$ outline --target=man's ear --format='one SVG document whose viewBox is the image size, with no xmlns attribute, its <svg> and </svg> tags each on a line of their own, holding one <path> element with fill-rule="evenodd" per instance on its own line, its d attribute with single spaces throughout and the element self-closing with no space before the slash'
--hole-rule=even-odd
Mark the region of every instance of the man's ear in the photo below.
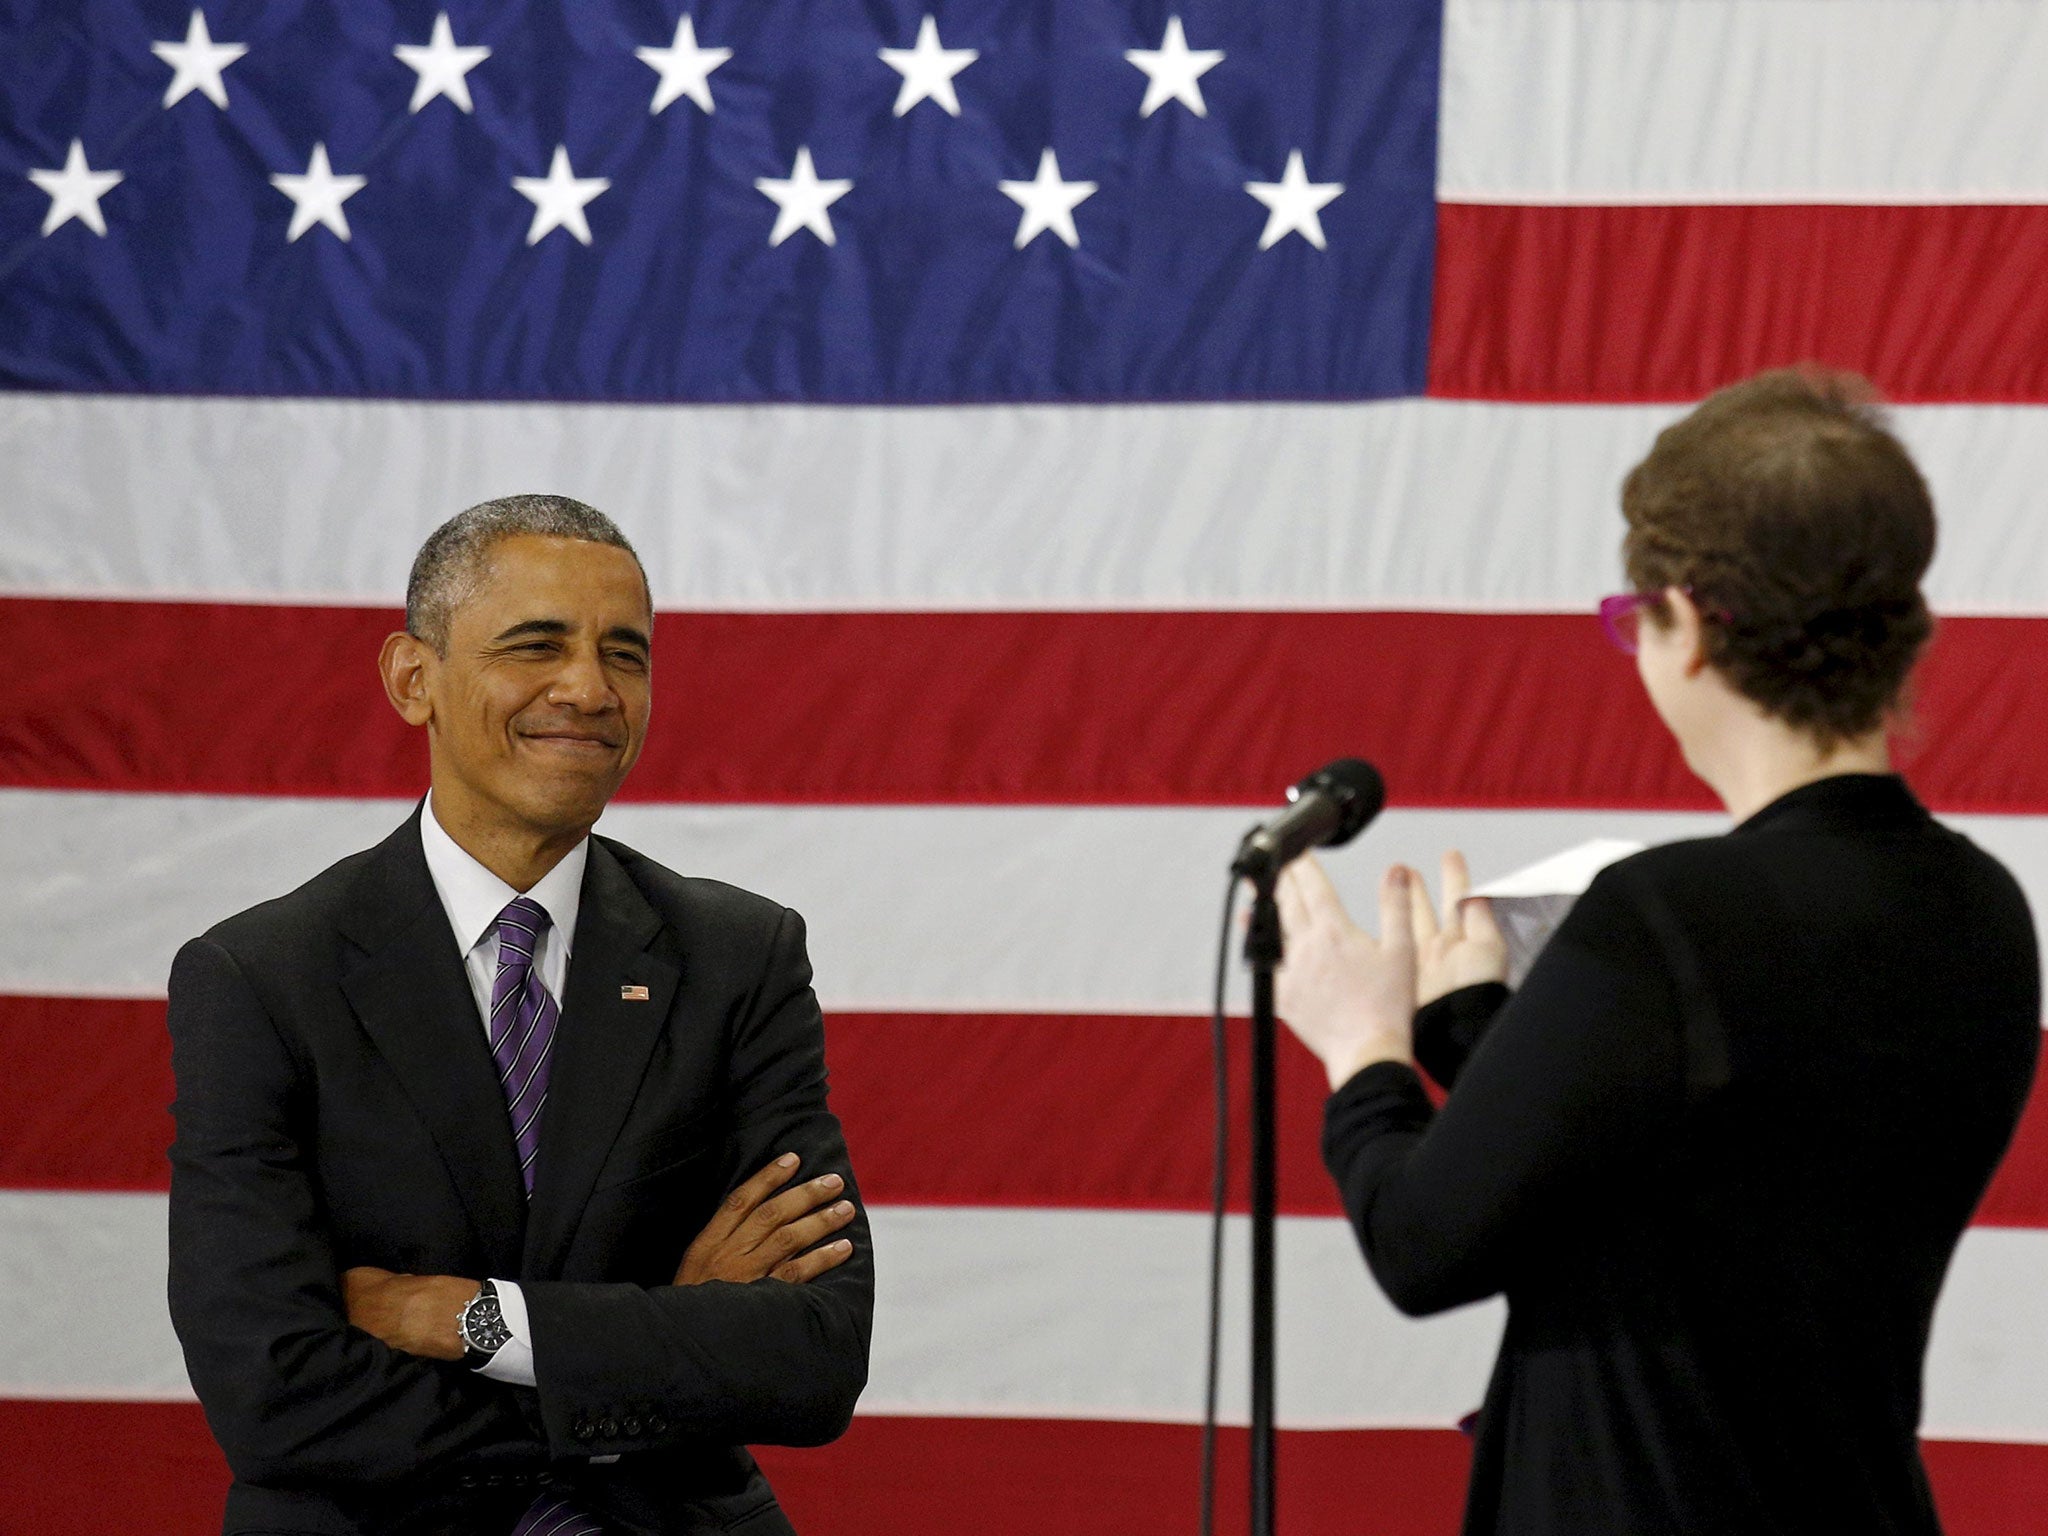
<svg viewBox="0 0 2048 1536">
<path fill-rule="evenodd" d="M 380 651 L 379 668 L 386 695 L 393 707 L 408 724 L 418 727 L 427 724 L 433 715 L 427 685 L 429 668 L 436 659 L 430 647 L 408 632 L 400 631 L 388 635 Z"/>
</svg>

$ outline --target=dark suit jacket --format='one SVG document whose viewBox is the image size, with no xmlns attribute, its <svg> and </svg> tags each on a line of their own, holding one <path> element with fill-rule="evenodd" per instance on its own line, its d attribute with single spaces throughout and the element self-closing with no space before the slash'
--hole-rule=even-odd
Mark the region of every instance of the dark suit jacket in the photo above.
<svg viewBox="0 0 2048 1536">
<path fill-rule="evenodd" d="M 1939 1536 L 1916 1439 L 1929 1326 L 1947 1263 L 2017 1123 L 2042 1041 L 2036 937 L 2022 892 L 2000 864 L 1928 816 L 1897 777 L 1842 775 L 1792 791 L 1721 837 L 1656 848 L 1602 872 L 1510 999 L 1496 986 L 1450 994 L 1416 1021 L 1420 1059 L 1452 1092 L 1435 1115 L 1412 1068 L 1390 1062 L 1361 1071 L 1328 1101 L 1324 1150 L 1373 1270 L 1397 1305 L 1427 1313 L 1504 1290 L 1510 1317 L 1479 1429 L 1465 1529 L 1472 1536 L 1661 1536 L 1665 1533 Z"/>
<path fill-rule="evenodd" d="M 341 862 L 292 894 L 230 918 L 180 950 L 170 981 L 176 1124 L 170 1206 L 170 1305 L 191 1377 L 236 1478 L 225 1513 L 227 1532 L 506 1531 L 543 1476 L 573 1483 L 583 1506 L 632 1532 L 787 1531 L 745 1443 L 820 1444 L 844 1431 L 865 1381 L 872 1307 L 872 1253 L 864 1216 L 850 1229 L 854 1258 L 811 1283 L 668 1285 L 683 1252 L 730 1188 L 786 1150 L 802 1155 L 801 1178 L 837 1171 L 858 1201 L 840 1128 L 827 1108 L 822 1025 L 798 915 L 726 884 L 679 876 L 610 839 L 592 837 L 529 1205 L 522 1189 L 505 1105 L 455 940 L 424 863 L 417 813 L 380 846 Z M 517 1278 L 528 1301 L 538 1392 L 395 1351 L 345 1322 L 338 1274 L 363 1263 L 404 1272 Z"/>
</svg>

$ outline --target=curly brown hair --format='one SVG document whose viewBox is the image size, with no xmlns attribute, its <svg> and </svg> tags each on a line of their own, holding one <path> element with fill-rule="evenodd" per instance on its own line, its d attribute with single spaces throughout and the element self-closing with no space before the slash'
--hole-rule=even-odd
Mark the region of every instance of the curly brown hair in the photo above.
<svg viewBox="0 0 2048 1536">
<path fill-rule="evenodd" d="M 1877 729 L 1901 707 L 1907 683 L 1934 625 L 1919 585 L 1935 550 L 1935 517 L 1927 486 L 1903 446 L 1887 427 L 1870 384 L 1855 375 L 1808 369 L 1770 371 L 1719 391 L 1664 432 L 1622 485 L 1624 569 L 1638 592 L 1687 587 L 1706 616 L 1705 658 L 1742 694 L 1827 747 Z M 1664 604 L 1647 605 L 1655 621 L 1669 621 Z"/>
</svg>

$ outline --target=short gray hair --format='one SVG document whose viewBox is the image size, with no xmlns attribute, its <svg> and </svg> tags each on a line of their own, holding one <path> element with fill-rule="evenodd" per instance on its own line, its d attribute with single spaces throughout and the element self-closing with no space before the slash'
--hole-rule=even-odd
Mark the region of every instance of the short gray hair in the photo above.
<svg viewBox="0 0 2048 1536">
<path fill-rule="evenodd" d="M 622 548 L 640 564 L 638 554 L 616 523 L 595 508 L 566 496 L 522 493 L 474 505 L 445 522 L 426 539 L 412 565 L 406 592 L 405 630 L 445 657 L 451 616 L 479 585 L 492 547 L 505 538 L 528 535 L 570 539 Z"/>
</svg>

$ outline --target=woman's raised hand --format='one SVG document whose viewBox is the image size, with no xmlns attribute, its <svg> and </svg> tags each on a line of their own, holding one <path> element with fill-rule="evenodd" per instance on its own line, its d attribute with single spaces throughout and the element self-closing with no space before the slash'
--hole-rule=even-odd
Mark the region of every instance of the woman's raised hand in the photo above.
<svg viewBox="0 0 2048 1536">
<path fill-rule="evenodd" d="M 1431 908 L 1428 893 L 1419 876 L 1410 881 L 1411 918 L 1417 952 L 1417 1005 L 1426 1004 L 1463 987 L 1488 982 L 1505 982 L 1508 972 L 1507 947 L 1486 898 L 1470 899 L 1470 873 L 1462 853 L 1454 850 L 1442 856 L 1442 916 Z"/>
<path fill-rule="evenodd" d="M 1417 956 L 1410 890 L 1421 882 L 1399 865 L 1387 871 L 1380 889 L 1381 938 L 1376 939 L 1352 922 L 1322 868 L 1311 856 L 1289 863 L 1277 882 L 1276 893 L 1283 929 L 1286 956 L 1276 976 L 1276 1011 L 1324 1065 L 1333 1090 L 1365 1067 L 1386 1060 L 1412 1061 L 1412 1022 L 1416 1004 Z"/>
</svg>

